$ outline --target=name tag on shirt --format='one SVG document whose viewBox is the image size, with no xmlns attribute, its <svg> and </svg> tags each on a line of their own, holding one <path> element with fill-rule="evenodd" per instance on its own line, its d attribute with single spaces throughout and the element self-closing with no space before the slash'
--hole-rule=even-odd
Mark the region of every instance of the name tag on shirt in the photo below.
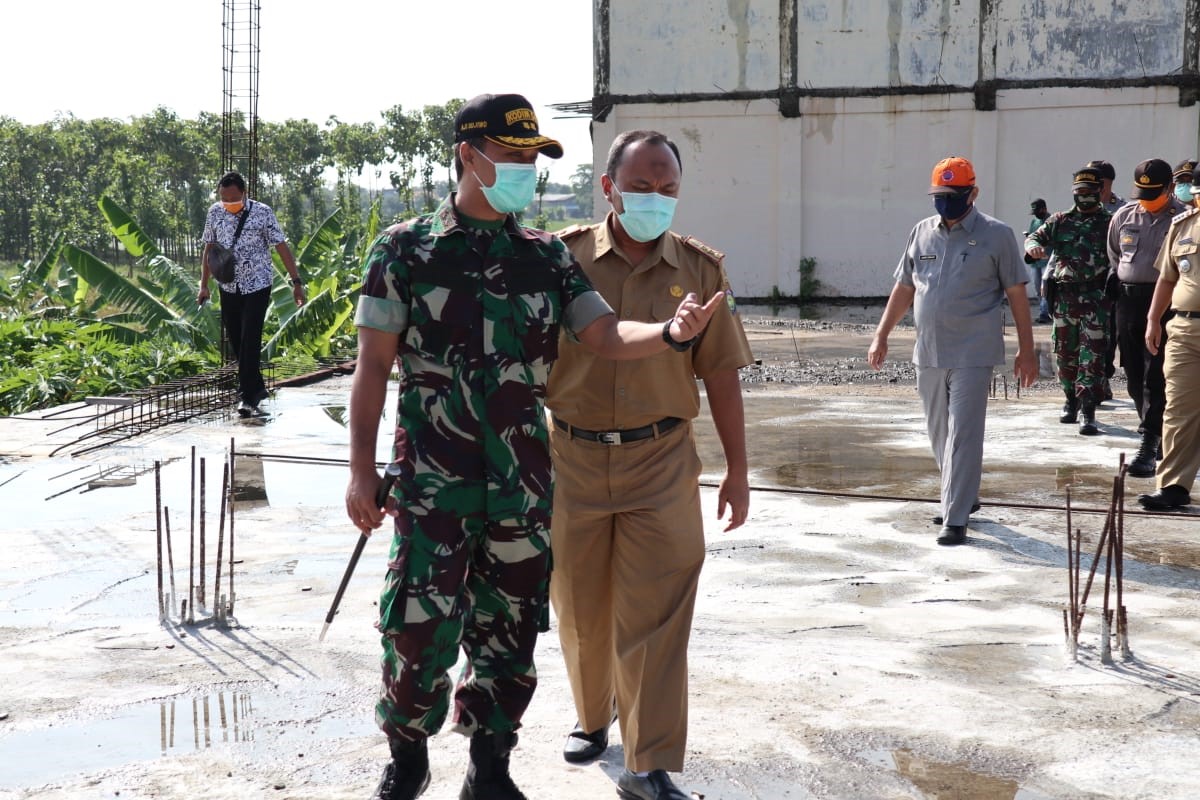
<svg viewBox="0 0 1200 800">
<path fill-rule="evenodd" d="M 936 260 L 937 256 L 935 255 L 920 255 L 919 260 L 923 261 L 927 261 Z"/>
</svg>

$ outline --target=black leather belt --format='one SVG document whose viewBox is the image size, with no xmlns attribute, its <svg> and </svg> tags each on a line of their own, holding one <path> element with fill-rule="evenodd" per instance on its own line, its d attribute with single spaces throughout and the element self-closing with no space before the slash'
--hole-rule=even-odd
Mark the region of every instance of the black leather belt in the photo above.
<svg viewBox="0 0 1200 800">
<path fill-rule="evenodd" d="M 1173 313 L 1177 316 L 1192 319 L 1200 319 L 1200 311 L 1173 310 Z"/>
<path fill-rule="evenodd" d="M 1128 283 L 1122 282 L 1120 285 L 1122 294 L 1129 297 L 1136 298 L 1147 298 L 1153 295 L 1156 283 Z"/>
<path fill-rule="evenodd" d="M 594 431 L 577 428 L 554 416 L 553 420 L 556 427 L 573 437 L 609 445 L 618 445 L 651 438 L 666 433 L 684 421 L 682 418 L 667 417 L 645 426 L 631 429 L 608 431 Z"/>
</svg>

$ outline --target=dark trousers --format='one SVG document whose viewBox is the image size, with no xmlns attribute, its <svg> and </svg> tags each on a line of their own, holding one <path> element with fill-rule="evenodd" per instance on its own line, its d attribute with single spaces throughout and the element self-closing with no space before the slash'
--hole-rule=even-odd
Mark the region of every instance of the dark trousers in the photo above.
<svg viewBox="0 0 1200 800">
<path fill-rule="evenodd" d="M 265 386 L 261 371 L 261 354 L 263 325 L 270 300 L 270 287 L 244 295 L 220 290 L 223 325 L 234 356 L 238 360 L 239 378 L 239 393 L 242 400 L 255 403 L 263 398 Z"/>
<path fill-rule="evenodd" d="M 1128 392 L 1138 411 L 1144 430 L 1155 435 L 1161 435 L 1162 417 L 1166 402 L 1163 370 L 1165 335 L 1157 355 L 1152 356 L 1145 348 L 1144 340 L 1154 284 L 1123 284 L 1116 303 L 1117 341 L 1128 386 Z M 1171 315 L 1164 315 L 1163 323 Z"/>
</svg>

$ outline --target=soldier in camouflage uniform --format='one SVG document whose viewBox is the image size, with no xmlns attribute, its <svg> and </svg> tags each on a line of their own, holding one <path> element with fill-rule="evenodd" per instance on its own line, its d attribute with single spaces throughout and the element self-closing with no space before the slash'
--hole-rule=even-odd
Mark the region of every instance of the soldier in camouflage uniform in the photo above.
<svg viewBox="0 0 1200 800">
<path fill-rule="evenodd" d="M 702 307 L 689 294 L 668 323 L 619 322 L 558 238 L 521 226 L 513 215 L 534 198 L 536 155 L 562 156 L 560 143 L 539 134 L 532 106 L 520 95 L 481 95 L 465 105 L 456 118 L 455 164 L 461 186 L 434 213 L 392 227 L 375 242 L 365 261 L 365 277 L 357 313 L 359 357 L 350 400 L 351 481 L 347 490 L 347 515 L 365 533 L 379 526 L 384 516 L 373 500 L 380 480 L 375 468 L 376 435 L 393 363 L 401 372 L 394 457 L 403 469 L 393 494 L 397 513 L 378 626 L 383 634 L 383 688 L 375 714 L 393 753 L 374 798 L 412 800 L 429 785 L 427 738 L 440 729 L 449 711 L 451 682 L 447 674 L 462 647 L 468 660 L 454 693 L 454 729 L 471 737 L 471 764 L 460 796 L 465 800 L 519 800 L 524 797 L 507 774 L 519 722 L 537 684 L 533 656 L 537 632 L 546 626 L 552 479 L 544 405 L 548 369 L 556 356 L 560 326 L 605 357 L 638 359 L 697 336 L 725 296 L 719 293 Z"/>
<path fill-rule="evenodd" d="M 1100 433 L 1095 423 L 1095 409 L 1104 399 L 1105 360 L 1112 303 L 1105 286 L 1108 273 L 1107 230 L 1111 216 L 1100 203 L 1101 177 L 1095 170 L 1084 169 L 1074 174 L 1073 191 L 1075 204 L 1072 209 L 1054 213 L 1026 239 L 1025 250 L 1032 258 L 1050 257 L 1043 278 L 1043 295 L 1049 298 L 1054 325 L 1052 334 L 1058 378 L 1066 396 L 1061 422 L 1069 424 L 1079 422 L 1079 434 L 1094 435 Z"/>
</svg>

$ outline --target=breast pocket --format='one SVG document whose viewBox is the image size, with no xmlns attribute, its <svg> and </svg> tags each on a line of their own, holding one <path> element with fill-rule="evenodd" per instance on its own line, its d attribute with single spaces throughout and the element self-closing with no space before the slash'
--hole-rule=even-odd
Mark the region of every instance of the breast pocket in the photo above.
<svg viewBox="0 0 1200 800">
<path fill-rule="evenodd" d="M 1137 252 L 1140 238 L 1140 229 L 1132 228 L 1125 228 L 1120 231 L 1119 238 L 1119 243 L 1121 256 L 1121 260 L 1128 263 L 1132 261 Z"/>
<path fill-rule="evenodd" d="M 1200 257 L 1198 253 L 1200 249 L 1200 244 L 1194 243 L 1176 243 L 1171 246 L 1171 258 L 1181 275 L 1191 273 L 1200 263 Z"/>
<path fill-rule="evenodd" d="M 478 298 L 479 282 L 472 275 L 423 266 L 412 269 L 412 311 L 404 340 L 405 346 L 426 360 L 445 365 L 457 365 L 465 363 L 470 356 L 472 341 L 481 336 L 481 304 Z"/>
<path fill-rule="evenodd" d="M 511 266 L 505 277 L 510 309 L 509 329 L 522 361 L 532 366 L 547 368 L 557 357 L 561 315 L 560 283 L 558 274 L 539 261 L 527 264 L 518 263 Z"/>
</svg>

